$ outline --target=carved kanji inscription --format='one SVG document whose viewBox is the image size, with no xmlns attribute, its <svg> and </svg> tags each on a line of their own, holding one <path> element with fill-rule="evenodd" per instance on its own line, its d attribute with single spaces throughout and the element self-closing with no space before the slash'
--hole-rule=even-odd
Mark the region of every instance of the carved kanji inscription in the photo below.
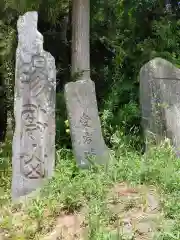
<svg viewBox="0 0 180 240">
<path fill-rule="evenodd" d="M 90 127 L 90 122 L 91 118 L 85 113 L 83 112 L 82 116 L 80 118 L 80 122 L 83 127 Z"/>
<path fill-rule="evenodd" d="M 30 179 L 34 179 L 43 178 L 45 177 L 45 173 L 44 162 L 42 159 L 42 157 L 45 158 L 47 158 L 47 154 L 44 154 L 44 156 L 42 156 L 41 157 L 42 153 L 42 147 L 40 147 L 35 144 L 34 143 L 32 152 L 24 153 L 20 155 L 21 165 L 21 170 L 25 177 Z"/>
<path fill-rule="evenodd" d="M 90 144 L 92 141 L 92 135 L 93 134 L 89 133 L 86 129 L 83 135 L 83 143 L 86 144 Z"/>
<path fill-rule="evenodd" d="M 44 74 L 42 74 L 44 73 L 40 71 L 36 71 L 31 75 L 30 80 L 30 84 L 31 96 L 35 97 L 38 96 L 44 91 L 47 79 L 46 75 Z"/>
<path fill-rule="evenodd" d="M 94 155 L 95 157 L 96 153 L 96 152 L 94 148 L 90 148 L 90 150 L 88 151 L 84 151 L 84 154 L 86 159 Z"/>
<path fill-rule="evenodd" d="M 33 134 L 34 131 L 38 131 L 41 133 L 43 133 L 48 126 L 47 122 L 46 121 L 47 115 L 46 110 L 45 110 L 40 107 L 33 104 L 25 104 L 24 106 L 23 104 L 22 119 L 24 123 L 25 129 L 25 130 L 28 134 L 31 139 L 34 139 Z M 39 117 L 40 115 L 42 120 L 43 119 L 44 121 L 37 120 L 39 119 Z"/>
<path fill-rule="evenodd" d="M 44 58 L 44 57 L 37 56 L 33 56 L 33 60 L 32 58 L 33 62 L 33 67 L 40 68 L 45 68 L 46 64 L 46 62 Z"/>
</svg>

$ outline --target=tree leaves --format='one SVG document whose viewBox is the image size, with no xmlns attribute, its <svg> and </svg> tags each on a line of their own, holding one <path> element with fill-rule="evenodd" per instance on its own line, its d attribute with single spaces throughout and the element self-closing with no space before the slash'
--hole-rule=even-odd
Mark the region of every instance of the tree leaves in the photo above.
<svg viewBox="0 0 180 240">
<path fill-rule="evenodd" d="M 58 20 L 59 15 L 64 14 L 68 12 L 69 0 L 45 0 L 47 1 L 39 0 L 6 0 L 6 8 L 10 8 L 15 10 L 19 13 L 17 14 L 23 14 L 28 11 L 40 11 L 43 13 L 44 17 L 44 19 L 48 19 L 50 21 L 55 25 Z"/>
</svg>

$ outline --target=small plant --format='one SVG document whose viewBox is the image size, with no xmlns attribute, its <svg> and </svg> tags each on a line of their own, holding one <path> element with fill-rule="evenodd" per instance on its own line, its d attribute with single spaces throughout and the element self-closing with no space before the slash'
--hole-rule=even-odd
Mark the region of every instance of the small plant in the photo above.
<svg viewBox="0 0 180 240">
<path fill-rule="evenodd" d="M 28 210 L 29 216 L 37 222 L 37 231 L 41 231 L 43 226 L 42 222 L 43 222 L 44 215 L 44 211 L 46 206 L 44 201 L 38 199 L 34 199 L 32 203 L 32 205 Z"/>
</svg>

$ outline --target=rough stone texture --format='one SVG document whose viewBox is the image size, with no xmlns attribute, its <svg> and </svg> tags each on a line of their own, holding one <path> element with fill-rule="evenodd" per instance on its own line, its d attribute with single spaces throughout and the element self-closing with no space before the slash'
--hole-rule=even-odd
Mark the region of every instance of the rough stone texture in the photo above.
<svg viewBox="0 0 180 240">
<path fill-rule="evenodd" d="M 142 125 L 145 131 L 146 136 L 149 136 L 149 132 L 155 136 L 156 141 L 162 140 L 165 136 L 171 139 L 178 155 L 180 154 L 180 152 L 178 148 L 180 144 L 180 108 L 180 70 L 174 66 L 169 62 L 163 59 L 159 58 L 155 58 L 146 64 L 141 68 L 140 75 L 140 98 L 142 113 Z"/>
<path fill-rule="evenodd" d="M 109 152 L 107 147 L 104 142 L 101 129 L 100 121 L 99 117 L 95 92 L 95 87 L 93 81 L 89 80 L 79 80 L 81 81 L 67 83 L 65 87 L 65 95 L 68 115 L 69 123 L 70 123 L 71 137 L 74 152 L 78 165 L 81 167 L 87 167 L 90 165 L 90 161 L 88 161 L 89 157 L 96 157 L 91 160 L 98 164 L 103 164 L 107 162 L 109 157 Z"/>
<path fill-rule="evenodd" d="M 28 194 L 42 186 L 42 185 L 46 179 L 52 176 L 53 172 L 55 156 L 55 102 L 56 76 L 55 61 L 51 54 L 43 50 L 43 36 L 37 31 L 37 23 L 38 17 L 37 12 L 28 12 L 22 16 L 20 16 L 17 24 L 18 32 L 18 45 L 16 53 L 15 95 L 14 104 L 14 111 L 16 126 L 13 141 L 13 150 L 12 167 L 13 171 L 12 182 L 12 198 L 14 199 Z"/>
</svg>

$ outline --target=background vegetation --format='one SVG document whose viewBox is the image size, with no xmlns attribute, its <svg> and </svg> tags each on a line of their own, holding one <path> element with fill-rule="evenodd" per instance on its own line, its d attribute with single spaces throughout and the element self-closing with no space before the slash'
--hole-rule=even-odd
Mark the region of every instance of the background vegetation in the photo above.
<svg viewBox="0 0 180 240">
<path fill-rule="evenodd" d="M 162 57 L 172 62 L 178 67 L 180 66 L 180 8 L 177 1 L 171 0 L 172 12 L 166 11 L 164 0 L 103 0 L 91 0 L 91 32 L 90 36 L 91 52 L 91 78 L 95 82 L 99 111 L 101 119 L 105 140 L 108 146 L 115 151 L 117 159 L 122 158 L 120 153 L 125 145 L 129 151 L 129 155 L 124 158 L 124 163 L 119 167 L 120 172 L 125 165 L 128 172 L 126 179 L 134 173 L 133 178 L 136 178 L 136 172 L 130 173 L 131 169 L 139 169 L 139 154 L 143 149 L 143 138 L 140 123 L 139 94 L 139 82 L 138 75 L 141 67 L 148 61 L 157 56 Z M 45 2 L 41 0 L 0 0 L 0 113 L 0 141 L 2 142 L 0 156 L 0 188 L 2 192 L 2 202 L 5 202 L 9 197 L 11 173 L 11 143 L 12 135 L 8 134 L 8 119 L 12 120 L 12 127 L 14 126 L 13 119 L 13 95 L 15 60 L 15 52 L 17 44 L 17 33 L 16 24 L 19 15 L 31 10 L 36 10 L 39 14 L 38 28 L 44 37 L 44 48 L 48 51 L 55 57 L 57 69 L 56 134 L 57 153 L 63 149 L 71 149 L 70 135 L 66 133 L 66 128 L 65 121 L 67 118 L 63 90 L 65 83 L 70 82 L 71 54 L 71 2 L 67 0 L 46 0 Z M 150 158 L 149 165 L 145 166 L 142 172 L 138 171 L 137 181 L 148 181 L 152 182 L 155 178 L 155 184 L 163 185 L 163 189 L 167 190 L 168 194 L 171 190 L 177 200 L 178 186 L 175 182 L 178 181 L 177 174 L 173 175 L 179 169 L 175 163 L 169 170 L 172 178 L 165 180 L 165 173 L 159 172 L 155 169 L 161 168 L 161 163 L 164 167 L 169 155 L 163 156 L 165 150 L 160 149 L 158 157 L 155 153 Z M 168 214 L 175 218 L 174 213 L 180 209 L 174 202 L 170 201 L 170 205 L 166 204 Z M 76 174 L 77 168 L 68 165 L 67 170 L 70 175 Z M 179 239 L 175 228 L 176 238 L 166 236 L 160 239 Z M 130 166 L 129 163 L 133 158 L 134 163 Z M 73 195 L 69 204 L 77 204 L 72 202 Z M 93 239 L 98 239 L 96 235 Z M 123 170 L 121 174 L 125 173 Z"/>
<path fill-rule="evenodd" d="M 140 130 L 140 116 L 138 100 L 139 96 L 139 86 L 138 77 L 139 71 L 144 63 L 157 56 L 163 57 L 179 66 L 180 62 L 180 9 L 177 1 L 172 1 L 172 11 L 167 13 L 164 0 L 143 0 L 133 1 L 113 0 L 107 1 L 91 0 L 91 74 L 91 78 L 95 81 L 99 110 L 101 117 L 107 144 L 112 147 L 113 143 L 111 138 L 113 134 L 122 134 L 126 136 L 131 135 L 135 136 L 136 142 L 136 147 L 139 147 L 141 131 Z M 71 148 L 70 137 L 66 134 L 64 121 L 66 120 L 66 116 L 65 105 L 63 97 L 63 90 L 64 84 L 70 81 L 71 51 L 71 2 L 66 0 L 48 0 L 45 4 L 40 0 L 26 0 L 22 1 L 18 0 L 1 0 L 0 13 L 1 18 L 0 27 L 1 32 L 0 39 L 0 85 L 1 105 L 2 113 L 0 119 L 0 135 L 3 140 L 6 129 L 7 115 L 9 111 L 13 117 L 13 96 L 15 53 L 17 42 L 16 22 L 19 15 L 29 10 L 36 10 L 39 14 L 39 31 L 44 35 L 44 48 L 48 51 L 55 57 L 57 69 L 57 140 L 57 145 Z"/>
</svg>

